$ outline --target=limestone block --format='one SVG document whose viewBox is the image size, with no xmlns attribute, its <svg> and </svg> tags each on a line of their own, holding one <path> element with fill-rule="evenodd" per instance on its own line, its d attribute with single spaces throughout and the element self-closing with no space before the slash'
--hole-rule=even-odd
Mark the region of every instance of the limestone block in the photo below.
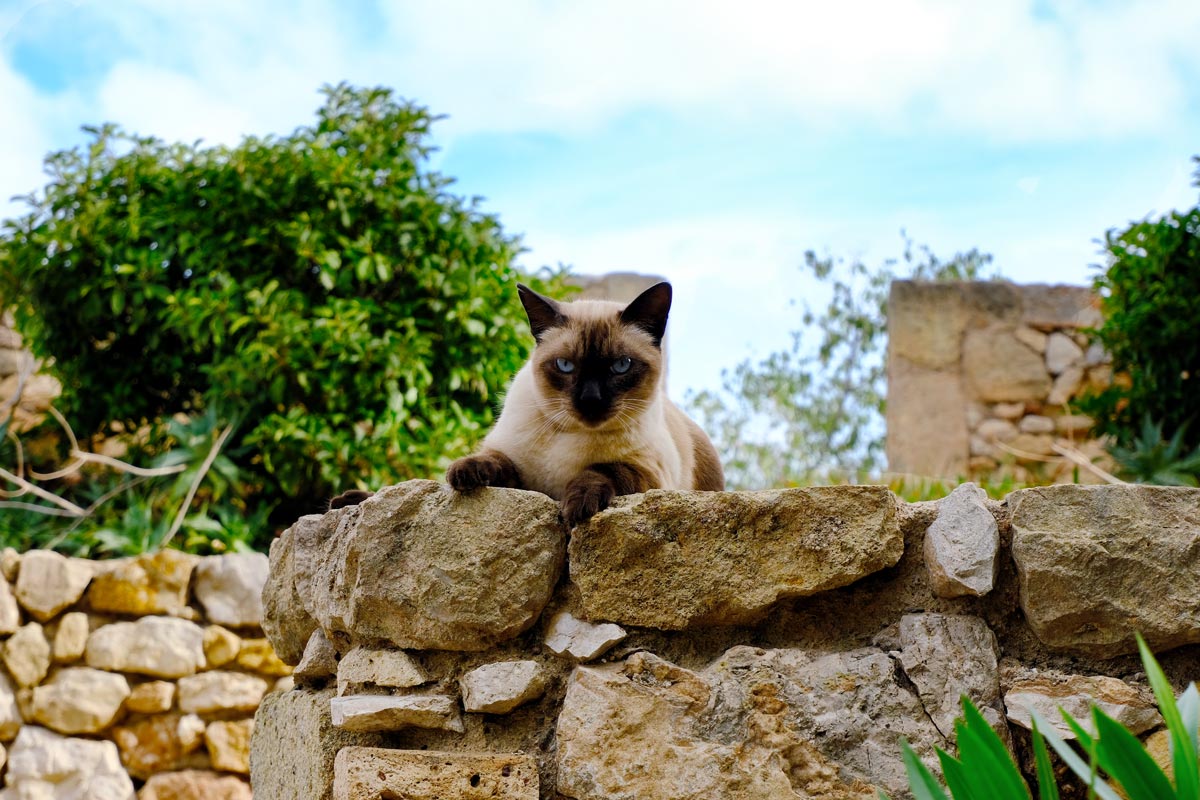
<svg viewBox="0 0 1200 800">
<path fill-rule="evenodd" d="M 185 753 L 196 749 L 203 743 L 206 726 L 203 720 L 197 715 L 193 713 L 180 716 L 176 728 L 176 734 Z"/>
<path fill-rule="evenodd" d="M 1062 708 L 1094 736 L 1096 732 L 1090 709 L 1093 703 L 1136 735 L 1160 725 L 1163 721 L 1148 690 L 1139 690 L 1117 678 L 1102 676 L 1084 676 L 1045 671 L 1014 681 L 1004 696 L 1008 719 L 1026 729 L 1031 729 L 1032 711 L 1038 712 L 1065 739 L 1077 738 L 1057 709 Z"/>
<path fill-rule="evenodd" d="M 55 663 L 64 664 L 76 662 L 83 657 L 90 631 L 89 619 L 85 612 L 68 612 L 62 616 L 54 636 L 52 648 L 52 658 Z"/>
<path fill-rule="evenodd" d="M 126 678 L 120 675 L 86 667 L 68 667 L 58 671 L 49 682 L 33 689 L 33 721 L 64 734 L 98 733 L 112 724 L 131 691 Z"/>
<path fill-rule="evenodd" d="M 282 677 L 292 674 L 292 668 L 281 661 L 277 656 L 267 639 L 260 638 L 242 640 L 236 661 L 240 668 L 270 677 Z"/>
<path fill-rule="evenodd" d="M 547 682 L 545 672 L 537 662 L 532 660 L 489 663 L 468 672 L 459 679 L 463 705 L 467 712 L 503 714 L 522 704 L 538 697 L 545 691 Z"/>
<path fill-rule="evenodd" d="M 174 701 L 175 687 L 173 683 L 165 681 L 149 681 L 132 687 L 130 695 L 126 701 L 126 707 L 132 712 L 147 714 L 155 714 L 164 712 L 170 709 Z"/>
<path fill-rule="evenodd" d="M 334 726 L 348 731 L 359 732 L 393 731 L 414 727 L 463 732 L 464 727 L 454 699 L 444 695 L 351 695 L 331 698 L 330 711 Z"/>
<path fill-rule="evenodd" d="M 224 775 L 206 770 L 185 770 L 152 775 L 139 794 L 137 800 L 252 800 L 251 788 L 243 781 L 233 775 Z M 305 795 L 294 795 L 299 798 Z"/>
<path fill-rule="evenodd" d="M 612 623 L 593 624 L 578 619 L 568 612 L 562 610 L 552 617 L 547 627 L 544 643 L 552 653 L 579 661 L 587 661 L 600 656 L 627 635 L 624 629 Z"/>
<path fill-rule="evenodd" d="M 257 676 L 217 670 L 181 678 L 178 682 L 179 708 L 185 712 L 205 714 L 232 711 L 253 712 L 269 688 L 268 682 Z"/>
<path fill-rule="evenodd" d="M 431 481 L 412 481 L 382 490 L 360 505 L 328 513 L 318 520 L 303 519 L 277 541 L 279 572 L 273 572 L 263 596 L 269 613 L 264 628 L 283 660 L 295 663 L 312 629 L 282 620 L 288 614 L 307 614 L 318 621 L 331 641 L 344 635 L 410 649 L 481 650 L 514 637 L 532 625 L 549 599 L 561 569 L 565 540 L 556 503 L 540 493 L 506 489 L 487 489 L 464 496 Z M 295 589 L 287 587 L 289 560 Z M 294 600 L 303 600 L 300 609 L 293 608 Z"/>
<path fill-rule="evenodd" d="M 1056 424 L 1058 432 L 1064 434 L 1077 434 L 1086 433 L 1091 430 L 1095 423 L 1091 417 L 1083 415 L 1066 415 L 1056 418 Z"/>
<path fill-rule="evenodd" d="M 577 529 L 570 542 L 570 571 L 588 618 L 669 630 L 750 623 L 762 618 L 778 600 L 809 595 L 846 585 L 899 561 L 904 544 L 897 522 L 895 497 L 884 487 L 840 486 L 739 493 L 657 491 L 617 498 L 611 507 Z"/>
<path fill-rule="evenodd" d="M 14 633 L 20 625 L 20 610 L 12 586 L 7 579 L 0 579 L 0 635 L 8 635 Z"/>
<path fill-rule="evenodd" d="M 206 729 L 205 741 L 212 764 L 215 769 L 249 775 L 249 757 L 250 741 L 254 723 L 252 718 L 229 722 L 221 721 L 209 723 Z"/>
<path fill-rule="evenodd" d="M 102 669 L 143 674 L 155 677 L 174 678 L 190 675 L 205 667 L 206 662 L 203 647 L 204 631 L 199 625 L 183 619 L 150 616 L 141 618 L 135 622 L 119 622 L 97 628 L 89 636 L 85 654 L 87 665 Z"/>
<path fill-rule="evenodd" d="M 1022 401 L 1012 403 L 998 403 L 992 406 L 992 413 L 996 418 L 1013 421 L 1017 420 L 1023 416 L 1025 411 L 1025 405 Z"/>
<path fill-rule="evenodd" d="M 1053 419 L 1049 417 L 1041 415 L 1031 414 L 1023 418 L 1020 422 L 1018 428 L 1021 433 L 1038 434 L 1046 434 L 1055 432 L 1055 423 Z"/>
<path fill-rule="evenodd" d="M 203 738 L 204 723 L 193 717 L 199 723 L 200 733 L 198 737 L 193 734 L 187 725 L 180 725 L 184 718 L 177 713 L 156 715 L 128 722 L 113 728 L 111 736 L 120 750 L 121 758 L 131 776 L 144 780 L 157 773 L 193 766 L 190 755 Z"/>
<path fill-rule="evenodd" d="M 7 641 L 4 646 L 4 660 L 9 672 L 21 688 L 37 685 L 45 678 L 50 666 L 50 647 L 41 625 L 35 622 L 31 622 L 19 628 Z"/>
<path fill-rule="evenodd" d="M 1047 404 L 1061 406 L 1066 405 L 1076 397 L 1083 383 L 1084 375 L 1084 369 L 1079 366 L 1069 366 L 1059 375 L 1055 379 L 1047 399 Z"/>
<path fill-rule="evenodd" d="M 888 655 L 874 648 L 828 653 L 735 647 L 703 671 L 691 672 L 644 652 L 633 654 L 624 663 L 576 667 L 569 680 L 557 726 L 558 792 L 565 796 L 598 800 L 635 797 L 644 800 L 702 797 L 773 800 L 783 797 L 875 797 L 874 784 L 893 796 L 905 796 L 908 784 L 896 741 L 904 735 L 923 758 L 932 759 L 934 745 L 947 746 L 914 693 L 898 683 L 896 665 Z"/>
<path fill-rule="evenodd" d="M 1053 436 L 1046 434 L 1033 434 L 1021 433 L 1008 444 L 1013 450 L 1018 451 L 1018 459 L 1024 458 L 1023 454 L 1029 454 L 1033 456 L 1049 456 L 1054 454 L 1053 446 L 1054 440 Z"/>
<path fill-rule="evenodd" d="M 940 597 L 981 596 L 991 591 L 995 582 L 999 550 L 999 532 L 996 520 L 984 503 L 987 494 L 973 483 L 965 483 L 956 488 L 950 495 L 939 502 L 937 517 L 926 531 L 923 553 L 934 593 Z"/>
<path fill-rule="evenodd" d="M 1022 490 L 1008 496 L 1013 531 L 1012 554 L 1017 568 L 1021 606 L 1033 631 L 1046 645 L 1106 657 L 1136 650 L 1133 633 L 1139 630 L 1156 652 L 1200 640 L 1200 489 L 1130 485 L 1092 486 L 1063 485 Z"/>
<path fill-rule="evenodd" d="M 359 646 L 351 650 L 336 665 L 338 691 L 339 697 L 359 687 L 372 686 L 391 688 L 403 688 L 419 686 L 430 680 L 415 661 L 401 650 L 371 648 Z"/>
<path fill-rule="evenodd" d="M 963 364 L 968 383 L 977 398 L 987 402 L 1041 401 L 1052 387 L 1042 356 L 1017 339 L 1011 330 L 999 328 L 969 330 L 964 339 Z"/>
<path fill-rule="evenodd" d="M 0 671 L 0 741 L 9 742 L 16 736 L 24 720 L 18 708 L 16 691 L 6 674 Z"/>
<path fill-rule="evenodd" d="M 336 675 L 338 668 L 337 652 L 319 628 L 313 631 L 305 648 L 303 656 L 295 668 L 293 675 L 297 683 L 306 686 L 323 684 Z"/>
<path fill-rule="evenodd" d="M 203 641 L 203 649 L 207 667 L 212 668 L 223 666 L 234 660 L 240 653 L 242 645 L 241 638 L 236 634 L 219 625 L 211 625 L 204 628 Z"/>
<path fill-rule="evenodd" d="M 1045 352 L 1046 369 L 1053 375 L 1058 375 L 1071 366 L 1083 363 L 1084 352 L 1071 337 L 1061 332 L 1056 332 L 1049 335 Z"/>
<path fill-rule="evenodd" d="M 982 618 L 966 615 L 927 614 L 906 614 L 900 621 L 901 652 L 897 655 L 906 675 L 916 686 L 923 705 L 936 727 L 947 740 L 955 740 L 954 721 L 962 715 L 960 699 L 964 694 L 971 699 L 1004 739 L 1008 738 L 1000 696 L 998 665 L 999 646 L 993 633 Z"/>
<path fill-rule="evenodd" d="M 178 613 L 187 607 L 189 582 L 198 557 L 175 550 L 163 550 L 157 553 L 147 554 L 101 565 L 93 578 L 88 591 L 88 600 L 95 611 L 134 615 L 169 614 Z"/>
<path fill-rule="evenodd" d="M 1014 334 L 1018 340 L 1029 347 L 1037 353 L 1045 353 L 1047 342 L 1047 334 L 1029 327 L 1022 326 L 1015 329 Z"/>
<path fill-rule="evenodd" d="M 997 441 L 1006 442 L 1012 441 L 1019 433 L 1017 426 L 1010 421 L 1002 419 L 989 419 L 980 424 L 977 429 L 977 434 L 987 442 L 993 442 Z"/>
<path fill-rule="evenodd" d="M 91 562 L 81 559 L 71 559 L 51 551 L 35 550 L 23 554 L 16 585 L 16 596 L 22 607 L 39 622 L 46 622 L 81 598 L 92 577 L 94 568 Z"/>
<path fill-rule="evenodd" d="M 1021 295 L 1024 324 L 1043 330 L 1051 330 L 1063 328 L 1097 327 L 1102 320 L 1098 307 L 1098 299 L 1088 287 L 1061 285 L 1028 284 L 1017 287 Z"/>
<path fill-rule="evenodd" d="M 348 746 L 379 746 L 390 743 L 382 734 L 349 732 L 333 728 L 330 716 L 330 701 L 335 691 L 331 688 L 319 691 L 298 690 L 267 695 L 255 715 L 255 726 L 252 732 L 250 764 L 251 782 L 257 797 L 279 799 L 330 800 L 336 752 Z"/>
<path fill-rule="evenodd" d="M 382 797 L 406 800 L 441 800 L 448 797 L 457 800 L 539 800 L 539 778 L 536 762 L 528 755 L 516 754 L 445 752 L 349 747 L 338 752 L 334 769 L 334 800 L 377 800 Z"/>
<path fill-rule="evenodd" d="M 925 368 L 944 370 L 957 366 L 960 356 L 962 339 L 968 320 L 968 312 L 961 289 L 957 284 L 904 281 L 894 281 L 890 289 L 888 307 L 889 356 L 899 356 Z"/>
<path fill-rule="evenodd" d="M 296 583 L 295 555 L 298 548 L 297 542 L 319 543 L 325 521 L 324 515 L 305 515 L 271 543 L 268 578 L 263 593 L 264 618 L 262 628 L 272 643 L 277 654 L 286 664 L 298 664 L 303 655 L 305 647 L 317 624 L 298 595 Z"/>
<path fill-rule="evenodd" d="M 261 625 L 263 620 L 263 589 L 267 579 L 269 562 L 268 557 L 260 553 L 239 553 L 204 557 L 196 567 L 194 594 L 203 607 L 208 620 L 217 624 L 237 627 Z"/>
<path fill-rule="evenodd" d="M 18 577 L 20 562 L 20 554 L 15 548 L 9 547 L 5 547 L 0 553 L 0 572 L 10 584 L 15 583 Z"/>
<path fill-rule="evenodd" d="M 26 725 L 21 730 L 9 751 L 6 785 L 19 798 L 31 798 L 51 800 L 134 800 L 134 786 L 120 762 L 116 745 L 111 742 L 65 737 L 35 725 Z"/>
<path fill-rule="evenodd" d="M 964 411 L 967 401 L 959 373 L 927 369 L 898 356 L 888 359 L 887 450 L 889 469 L 895 472 L 910 472 L 922 475 L 956 477 L 965 472 L 968 455 L 968 433 Z"/>
</svg>

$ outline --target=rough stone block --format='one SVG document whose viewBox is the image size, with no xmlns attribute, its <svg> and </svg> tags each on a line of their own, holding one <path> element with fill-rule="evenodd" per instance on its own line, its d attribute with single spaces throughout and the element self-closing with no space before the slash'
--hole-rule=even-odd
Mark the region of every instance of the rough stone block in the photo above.
<svg viewBox="0 0 1200 800">
<path fill-rule="evenodd" d="M 306 608 L 297 591 L 295 561 L 296 541 L 319 542 L 325 519 L 323 515 L 306 515 L 273 541 L 270 546 L 269 571 L 262 598 L 264 611 L 262 627 L 279 657 L 287 664 L 297 665 L 303 656 L 305 647 L 317 624 Z"/>
<path fill-rule="evenodd" d="M 207 770 L 185 770 L 181 771 L 152 775 L 139 794 L 138 800 L 252 800 L 253 796 L 249 786 L 242 780 L 236 777 Z"/>
<path fill-rule="evenodd" d="M 937 517 L 926 531 L 923 553 L 934 593 L 941 597 L 981 596 L 991 591 L 995 582 L 1000 541 L 997 521 L 985 505 L 986 493 L 971 482 L 961 485 L 939 503 Z"/>
<path fill-rule="evenodd" d="M 896 499 L 885 487 L 841 486 L 738 493 L 655 491 L 618 498 L 611 507 L 577 529 L 570 542 L 570 571 L 588 618 L 669 630 L 750 623 L 762 618 L 775 602 L 844 586 L 899 561 L 904 545 L 896 518 Z"/>
<path fill-rule="evenodd" d="M 92 578 L 94 568 L 93 563 L 82 559 L 67 558 L 56 552 L 41 550 L 26 552 L 22 557 L 16 585 L 16 596 L 22 607 L 39 622 L 46 622 L 80 599 Z"/>
<path fill-rule="evenodd" d="M 31 687 L 41 682 L 47 674 L 50 666 L 51 649 L 41 625 L 35 622 L 30 622 L 17 630 L 4 644 L 3 652 L 5 665 L 20 687 Z"/>
<path fill-rule="evenodd" d="M 82 612 L 70 612 L 63 615 L 59 623 L 53 639 L 52 654 L 53 662 L 62 664 L 75 662 L 84 656 L 90 631 L 90 626 L 87 614 Z"/>
<path fill-rule="evenodd" d="M 19 798 L 36 798 L 85 800 L 134 800 L 134 786 L 121 764 L 116 745 L 111 742 L 65 737 L 35 725 L 27 725 L 22 728 L 9 752 L 6 786 Z M 51 786 L 53 793 L 45 793 Z"/>
<path fill-rule="evenodd" d="M 521 704 L 540 696 L 546 690 L 546 675 L 540 664 L 532 660 L 490 663 L 470 671 L 460 678 L 463 706 L 467 712 L 498 714 L 507 713 Z"/>
<path fill-rule="evenodd" d="M 963 366 L 968 385 L 977 399 L 987 402 L 1041 401 L 1051 389 L 1051 379 L 1041 355 L 1019 340 L 1010 329 L 997 327 L 969 330 L 964 339 Z"/>
<path fill-rule="evenodd" d="M 578 619 L 567 611 L 560 611 L 552 617 L 547 627 L 544 642 L 546 646 L 552 653 L 579 661 L 587 661 L 598 657 L 627 636 L 626 630 L 612 623 L 591 623 Z"/>
<path fill-rule="evenodd" d="M 889 355 L 902 357 L 925 368 L 940 370 L 956 367 L 960 358 L 963 334 L 968 320 L 968 313 L 961 288 L 958 284 L 947 282 L 894 281 L 891 286 L 888 304 Z"/>
<path fill-rule="evenodd" d="M 403 651 L 361 647 L 350 650 L 336 665 L 338 694 L 343 696 L 353 687 L 372 686 L 391 688 L 407 688 L 421 685 L 429 680 L 416 662 Z"/>
<path fill-rule="evenodd" d="M 144 617 L 135 622 L 117 622 L 97 628 L 89 635 L 85 655 L 88 666 L 107 670 L 143 674 L 155 677 L 174 678 L 190 675 L 205 667 L 204 632 L 201 627 L 189 621 L 170 617 Z"/>
<path fill-rule="evenodd" d="M 155 714 L 164 712 L 169 710 L 173 704 L 175 693 L 175 684 L 165 681 L 149 681 L 133 687 L 130 695 L 126 702 L 126 707 L 131 711 L 144 714 Z"/>
<path fill-rule="evenodd" d="M 126 678 L 120 675 L 86 667 L 70 667 L 58 671 L 50 682 L 33 689 L 33 721 L 64 734 L 96 733 L 105 729 L 114 721 L 130 691 Z"/>
<path fill-rule="evenodd" d="M 521 754 L 442 752 L 399 750 L 348 746 L 339 752 L 335 761 L 334 800 L 378 800 L 385 797 L 394 800 L 535 800 L 539 799 L 539 778 L 536 764 L 530 756 Z"/>
<path fill-rule="evenodd" d="M 966 472 L 969 448 L 968 432 L 964 410 L 967 404 L 962 379 L 957 372 L 943 372 L 922 367 L 895 355 L 888 360 L 887 451 L 889 469 L 894 472 L 905 472 L 931 476 L 956 477 Z"/>
<path fill-rule="evenodd" d="M 211 671 L 183 678 L 177 683 L 180 710 L 202 714 L 234 711 L 253 712 L 270 687 L 267 681 L 256 676 L 226 671 Z"/>
<path fill-rule="evenodd" d="M 12 587 L 7 579 L 0 579 L 0 635 L 9 635 L 15 632 L 20 625 L 20 611 L 17 600 Z"/>
<path fill-rule="evenodd" d="M 462 732 L 464 727 L 454 699 L 444 695 L 352 695 L 335 697 L 330 702 L 330 711 L 334 726 L 348 731 L 369 732 L 393 731 L 413 727 Z"/>
<path fill-rule="evenodd" d="M 202 558 L 195 569 L 194 592 L 210 622 L 236 627 L 259 626 L 263 621 L 263 590 L 267 579 L 269 563 L 268 557 L 260 553 L 237 553 Z"/>
<path fill-rule="evenodd" d="M 1008 719 L 1026 729 L 1032 729 L 1032 711 L 1038 712 L 1064 739 L 1073 739 L 1077 736 L 1061 717 L 1060 708 L 1068 713 L 1094 736 L 1096 732 L 1090 708 L 1094 704 L 1136 736 L 1163 723 L 1150 691 L 1136 688 L 1115 677 L 1070 675 L 1046 670 L 1014 681 L 1004 696 Z"/>
<path fill-rule="evenodd" d="M 322 684 L 336 676 L 338 667 L 337 651 L 318 627 L 311 635 L 300 662 L 296 666 L 293 674 L 296 682 L 302 685 L 312 686 Z"/>
<path fill-rule="evenodd" d="M 147 554 L 100 565 L 88 589 L 88 600 L 93 610 L 121 614 L 138 615 L 178 613 L 187 607 L 189 586 L 193 569 L 199 558 L 176 550 L 163 550 L 157 553 Z"/>
<path fill-rule="evenodd" d="M 1044 331 L 1048 331 L 1063 328 L 1096 327 L 1102 320 L 1098 307 L 1098 299 L 1088 287 L 1064 285 L 1026 284 L 1018 287 L 1022 303 L 1022 316 L 1025 324 Z"/>
<path fill-rule="evenodd" d="M 209 723 L 206 728 L 205 735 L 206 746 L 214 768 L 219 770 L 249 775 L 249 756 L 250 742 L 254 723 L 252 719 L 232 721 L 220 721 Z"/>
</svg>

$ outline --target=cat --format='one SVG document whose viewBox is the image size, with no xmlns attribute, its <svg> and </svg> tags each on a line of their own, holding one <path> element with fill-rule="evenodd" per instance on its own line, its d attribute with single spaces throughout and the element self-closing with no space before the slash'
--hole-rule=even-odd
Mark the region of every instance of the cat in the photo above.
<svg viewBox="0 0 1200 800">
<path fill-rule="evenodd" d="M 724 477 L 716 450 L 703 430 L 668 398 L 664 386 L 664 355 L 661 348 L 673 295 L 670 283 L 662 282 L 648 288 L 626 306 L 611 301 L 581 300 L 561 304 L 518 283 L 518 292 L 536 342 L 530 358 L 510 383 L 499 418 L 477 453 L 451 463 L 446 481 L 460 493 L 486 486 L 536 490 L 560 502 L 562 521 L 571 528 L 607 508 L 614 497 L 654 489 L 724 490 Z"/>
</svg>

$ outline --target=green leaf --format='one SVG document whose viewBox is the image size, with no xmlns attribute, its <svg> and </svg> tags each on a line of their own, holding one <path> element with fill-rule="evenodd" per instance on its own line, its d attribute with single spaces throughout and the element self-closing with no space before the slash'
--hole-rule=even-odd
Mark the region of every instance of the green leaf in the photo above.
<svg viewBox="0 0 1200 800">
<path fill-rule="evenodd" d="M 972 770 L 967 770 L 964 764 L 939 748 L 937 754 L 942 770 L 944 779 L 954 800 L 988 800 L 988 796 L 979 794 L 978 780 L 986 781 L 989 777 L 984 770 L 975 765 Z"/>
<path fill-rule="evenodd" d="M 974 776 L 986 776 L 986 783 L 975 784 L 986 796 L 1016 800 L 1029 797 L 1028 788 L 1003 743 L 973 703 L 964 694 L 962 698 L 963 718 L 956 722 L 957 740 L 961 762 L 970 765 Z"/>
<path fill-rule="evenodd" d="M 1040 733 L 1037 722 L 1033 720 L 1032 727 L 1032 742 L 1035 758 L 1035 769 L 1038 786 L 1038 800 L 1059 800 L 1059 794 L 1052 766 L 1049 757 L 1044 737 Z"/>
<path fill-rule="evenodd" d="M 900 743 L 903 762 L 905 766 L 914 800 L 950 800 L 932 774 L 912 749 L 907 740 L 902 738 Z"/>
<path fill-rule="evenodd" d="M 1176 797 L 1176 793 L 1167 778 L 1134 734 L 1093 705 L 1093 717 L 1098 732 L 1097 753 L 1101 767 L 1122 786 L 1130 800 L 1165 800 Z"/>
<path fill-rule="evenodd" d="M 1137 642 L 1141 658 L 1160 710 L 1170 734 L 1173 767 L 1178 797 L 1191 799 L 1200 798 L 1200 769 L 1196 738 L 1196 713 L 1189 708 L 1189 720 L 1186 725 L 1174 697 L 1170 684 L 1142 636 L 1137 634 Z"/>
<path fill-rule="evenodd" d="M 1036 711 L 1032 711 L 1032 718 L 1045 740 L 1074 773 L 1087 785 L 1092 786 L 1097 796 L 1105 800 L 1123 800 L 1113 789 L 1100 779 L 1074 749 L 1070 747 L 1044 718 Z"/>
</svg>

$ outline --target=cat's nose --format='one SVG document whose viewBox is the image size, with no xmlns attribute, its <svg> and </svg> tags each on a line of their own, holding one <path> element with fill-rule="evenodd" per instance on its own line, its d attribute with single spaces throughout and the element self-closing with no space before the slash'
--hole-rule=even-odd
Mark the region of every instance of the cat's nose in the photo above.
<svg viewBox="0 0 1200 800">
<path fill-rule="evenodd" d="M 598 383 L 594 381 L 588 381 L 584 383 L 580 396 L 580 399 L 585 402 L 593 402 L 600 401 L 602 398 L 600 387 Z"/>
</svg>

